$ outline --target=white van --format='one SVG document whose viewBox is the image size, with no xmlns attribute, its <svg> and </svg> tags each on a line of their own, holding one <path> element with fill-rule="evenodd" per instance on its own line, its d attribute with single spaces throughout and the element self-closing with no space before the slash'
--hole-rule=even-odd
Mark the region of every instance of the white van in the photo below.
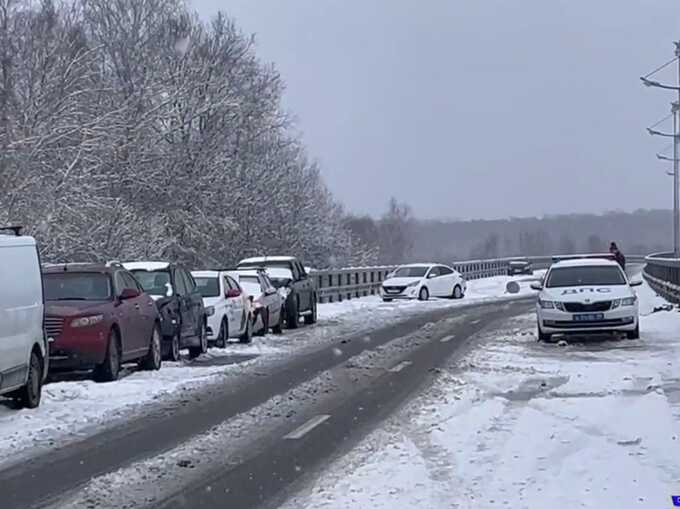
<svg viewBox="0 0 680 509">
<path fill-rule="evenodd" d="M 49 357 L 46 337 L 43 330 L 44 310 L 43 288 L 40 262 L 36 242 L 32 237 L 20 236 L 18 229 L 0 228 L 0 260 L 0 395 L 16 398 L 23 407 L 34 408 L 39 406 L 42 386 L 47 375 L 48 361 Z M 15 231 L 15 234 L 5 235 L 2 231 Z"/>
</svg>

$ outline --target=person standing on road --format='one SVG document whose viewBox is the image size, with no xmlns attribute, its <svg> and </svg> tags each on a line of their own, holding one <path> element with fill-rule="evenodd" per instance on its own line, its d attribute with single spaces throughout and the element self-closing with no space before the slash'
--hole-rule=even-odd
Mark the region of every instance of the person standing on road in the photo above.
<svg viewBox="0 0 680 509">
<path fill-rule="evenodd" d="M 626 260 L 624 255 L 619 249 L 615 242 L 611 242 L 609 250 L 611 254 L 615 256 L 615 261 L 619 264 L 624 271 L 625 271 Z"/>
</svg>

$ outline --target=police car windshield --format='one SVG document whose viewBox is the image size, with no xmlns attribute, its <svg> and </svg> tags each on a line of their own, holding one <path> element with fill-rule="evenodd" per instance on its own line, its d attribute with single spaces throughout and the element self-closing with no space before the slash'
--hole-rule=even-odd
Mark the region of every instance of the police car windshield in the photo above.
<svg viewBox="0 0 680 509">
<path fill-rule="evenodd" d="M 626 281 L 620 269 L 614 266 L 584 266 L 580 267 L 573 267 L 553 268 L 549 273 L 545 287 L 547 288 L 582 286 L 598 286 L 625 285 Z"/>
</svg>

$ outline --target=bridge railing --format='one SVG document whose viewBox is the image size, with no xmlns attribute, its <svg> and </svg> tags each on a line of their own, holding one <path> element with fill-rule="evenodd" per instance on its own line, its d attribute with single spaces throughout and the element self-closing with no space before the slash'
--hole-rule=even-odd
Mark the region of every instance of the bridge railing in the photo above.
<svg viewBox="0 0 680 509">
<path fill-rule="evenodd" d="M 647 256 L 645 260 L 646 264 L 643 272 L 643 276 L 651 288 L 668 301 L 676 304 L 680 303 L 680 258 L 675 258 L 672 253 L 658 253 Z"/>
<path fill-rule="evenodd" d="M 376 266 L 374 267 L 361 267 L 310 271 L 310 277 L 315 281 L 319 303 L 336 302 L 345 300 L 379 294 L 381 284 L 385 279 L 396 267 L 392 266 Z M 540 257 L 512 257 L 482 260 L 471 260 L 454 262 L 451 266 L 461 273 L 468 280 L 472 280 L 495 276 L 507 275 L 510 261 L 519 260 L 527 260 L 531 262 L 534 270 L 546 269 L 552 264 L 552 256 L 542 256 Z M 633 255 L 627 257 L 629 263 L 645 263 L 645 256 Z"/>
<path fill-rule="evenodd" d="M 335 302 L 379 294 L 380 287 L 386 276 L 394 270 L 396 266 L 378 266 L 374 267 L 362 267 L 311 271 L 309 276 L 315 280 L 319 302 Z M 508 274 L 509 262 L 520 258 L 516 257 L 496 259 L 460 261 L 452 264 L 453 268 L 460 272 L 467 280 L 471 280 Z M 551 257 L 530 257 L 525 259 L 531 261 L 534 269 L 547 268 L 551 262 Z"/>
</svg>

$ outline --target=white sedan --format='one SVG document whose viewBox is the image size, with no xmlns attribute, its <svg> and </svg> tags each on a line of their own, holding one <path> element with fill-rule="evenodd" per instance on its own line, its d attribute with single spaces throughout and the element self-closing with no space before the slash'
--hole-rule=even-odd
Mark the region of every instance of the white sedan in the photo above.
<svg viewBox="0 0 680 509">
<path fill-rule="evenodd" d="M 207 327 L 208 341 L 221 348 L 226 347 L 229 338 L 237 338 L 243 343 L 250 343 L 253 335 L 253 324 L 254 312 L 247 295 L 237 281 L 229 273 L 222 271 L 209 271 L 193 271 L 192 275 L 202 296 L 207 315 Z"/>
<path fill-rule="evenodd" d="M 381 294 L 383 301 L 387 302 L 397 299 L 412 299 L 427 300 L 431 297 L 446 297 L 459 299 L 464 296 L 466 289 L 466 282 L 460 273 L 448 266 L 436 264 L 412 264 L 398 267 L 394 272 L 388 275 L 381 288 Z"/>
</svg>

